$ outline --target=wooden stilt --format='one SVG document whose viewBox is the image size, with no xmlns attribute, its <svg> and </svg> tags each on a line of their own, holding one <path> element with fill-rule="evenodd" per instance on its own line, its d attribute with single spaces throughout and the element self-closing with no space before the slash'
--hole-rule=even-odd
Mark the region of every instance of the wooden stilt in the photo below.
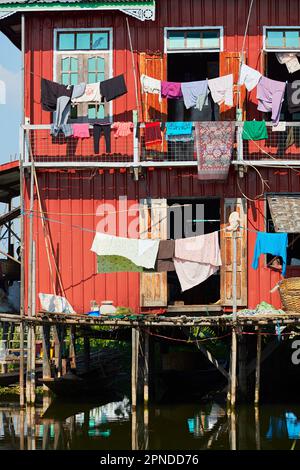
<svg viewBox="0 0 300 470">
<path fill-rule="evenodd" d="M 135 328 L 132 328 L 132 341 L 131 374 L 131 386 L 132 410 L 136 409 L 137 401 L 137 378 L 138 370 L 137 372 L 138 358 L 138 350 L 137 346 L 138 342 L 137 331 Z"/>
<path fill-rule="evenodd" d="M 144 380 L 144 388 L 143 392 L 144 398 L 144 405 L 145 409 L 147 408 L 149 400 L 149 334 L 146 330 L 144 333 L 144 374 L 143 372 Z"/>
<path fill-rule="evenodd" d="M 42 338 L 43 360 L 43 379 L 50 378 L 51 378 L 51 373 L 50 352 L 50 329 L 51 329 L 50 325 L 43 325 L 42 328 Z M 48 390 L 47 386 L 45 385 L 44 384 L 43 388 L 45 392 Z"/>
<path fill-rule="evenodd" d="M 256 406 L 259 403 L 260 399 L 260 384 L 261 364 L 261 352 L 262 340 L 260 332 L 260 328 L 258 326 L 257 346 L 256 368 L 255 381 L 255 402 Z"/>
<path fill-rule="evenodd" d="M 20 410 L 20 450 L 25 450 L 25 413 L 24 408 L 23 406 Z"/>
<path fill-rule="evenodd" d="M 261 446 L 260 429 L 260 420 L 259 407 L 257 406 L 255 406 L 255 427 L 256 445 L 256 450 L 261 450 Z"/>
<path fill-rule="evenodd" d="M 136 407 L 133 407 L 132 405 L 131 422 L 131 446 L 133 451 L 138 450 L 138 446 L 137 429 L 137 414 Z M 133 328 L 132 332 L 134 330 Z"/>
<path fill-rule="evenodd" d="M 237 450 L 237 442 L 236 423 L 236 415 L 235 410 L 232 410 L 230 414 L 230 444 L 231 450 Z"/>
<path fill-rule="evenodd" d="M 236 375 L 237 369 L 237 336 L 235 327 L 233 327 L 232 330 L 232 341 L 231 362 L 231 408 L 235 408 L 236 402 L 236 385 L 237 373 Z"/>
<path fill-rule="evenodd" d="M 241 335 L 239 335 L 238 340 L 238 388 L 240 393 L 239 394 L 242 400 L 246 400 L 247 396 L 247 369 L 246 371 L 247 363 L 247 347 L 246 340 L 245 336 Z"/>
<path fill-rule="evenodd" d="M 70 361 L 70 365 L 72 369 L 76 369 L 76 326 L 74 325 L 70 327 L 70 348 L 69 353 Z"/>
<path fill-rule="evenodd" d="M 31 348 L 31 360 L 30 383 L 30 402 L 34 405 L 36 396 L 35 393 L 36 371 L 36 330 L 35 324 L 32 324 L 31 339 L 32 343 Z M 35 243 L 33 240 L 32 245 L 32 284 L 31 307 L 31 316 L 34 317 L 36 316 L 36 254 Z"/>
<path fill-rule="evenodd" d="M 19 335 L 20 347 L 19 372 L 19 376 L 20 398 L 20 408 L 24 407 L 25 403 L 25 387 L 24 389 L 25 384 L 24 379 L 25 371 L 25 367 L 24 346 L 24 330 L 25 326 L 22 320 L 19 326 Z"/>
<path fill-rule="evenodd" d="M 84 339 L 84 356 L 85 370 L 88 371 L 90 367 L 90 342 L 89 337 L 85 336 Z"/>
</svg>

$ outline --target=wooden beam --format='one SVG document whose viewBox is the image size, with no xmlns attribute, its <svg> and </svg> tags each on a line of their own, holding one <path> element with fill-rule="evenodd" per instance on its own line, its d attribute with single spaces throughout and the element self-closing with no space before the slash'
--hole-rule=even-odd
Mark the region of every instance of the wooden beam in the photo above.
<svg viewBox="0 0 300 470">
<path fill-rule="evenodd" d="M 217 369 L 227 380 L 230 380 L 230 376 L 229 374 L 219 363 L 213 356 L 205 347 L 198 343 L 197 342 L 197 347 L 201 352 Z"/>
<path fill-rule="evenodd" d="M 260 329 L 258 329 L 257 344 L 256 366 L 255 383 L 255 404 L 256 406 L 259 402 L 260 398 L 260 384 L 261 364 L 261 349 L 262 343 L 261 338 Z"/>
<path fill-rule="evenodd" d="M 144 399 L 144 407 L 148 407 L 149 397 L 149 334 L 146 330 L 144 333 L 144 374 L 143 372 L 144 380 L 144 393 L 143 391 Z"/>
<path fill-rule="evenodd" d="M 236 399 L 237 377 L 237 336 L 235 327 L 233 327 L 232 330 L 232 340 L 231 361 L 231 408 L 235 408 L 236 403 Z"/>
</svg>

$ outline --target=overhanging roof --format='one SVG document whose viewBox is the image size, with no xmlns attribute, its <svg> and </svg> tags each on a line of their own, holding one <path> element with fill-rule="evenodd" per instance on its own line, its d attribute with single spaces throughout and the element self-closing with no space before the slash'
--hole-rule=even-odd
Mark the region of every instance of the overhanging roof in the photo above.
<svg viewBox="0 0 300 470">
<path fill-rule="evenodd" d="M 300 233 L 300 195 L 271 195 L 267 197 L 269 205 L 270 211 L 274 226 L 276 232 L 295 233 Z"/>
<path fill-rule="evenodd" d="M 155 20 L 155 0 L 83 0 L 0 0 L 0 29 L 19 49 L 21 46 L 21 13 L 39 12 L 69 10 L 67 11 L 90 10 L 106 11 L 113 10 L 119 10 L 126 14 L 134 17 L 142 21 Z"/>
<path fill-rule="evenodd" d="M 0 202 L 4 203 L 8 203 L 12 198 L 20 196 L 20 182 L 19 161 L 14 161 L 16 162 L 7 163 L 0 165 Z"/>
</svg>

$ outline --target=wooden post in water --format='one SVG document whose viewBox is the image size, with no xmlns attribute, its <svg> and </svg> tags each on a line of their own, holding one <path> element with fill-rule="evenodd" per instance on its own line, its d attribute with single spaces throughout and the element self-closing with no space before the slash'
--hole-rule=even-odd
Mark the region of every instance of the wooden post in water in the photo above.
<svg viewBox="0 0 300 470">
<path fill-rule="evenodd" d="M 76 369 L 76 326 L 74 325 L 73 324 L 70 328 L 70 348 L 69 353 L 70 361 L 70 365 L 72 369 Z"/>
<path fill-rule="evenodd" d="M 260 328 L 258 326 L 257 333 L 258 333 L 257 338 L 257 351 L 256 364 L 255 385 L 255 405 L 259 405 L 260 395 L 260 385 L 261 365 L 261 352 L 262 340 L 260 332 Z"/>
<path fill-rule="evenodd" d="M 149 397 L 149 334 L 146 330 L 144 333 L 144 374 L 143 372 L 144 380 L 143 394 L 144 402 L 144 407 L 146 408 L 148 407 Z"/>
<path fill-rule="evenodd" d="M 88 371 L 90 367 L 90 341 L 88 336 L 84 336 L 84 358 L 85 370 Z"/>
<path fill-rule="evenodd" d="M 137 401 L 137 387 L 138 365 L 138 357 L 139 337 L 139 333 L 137 329 L 138 328 L 132 328 L 132 347 L 131 368 L 131 389 L 132 405 L 132 409 L 136 409 Z"/>
<path fill-rule="evenodd" d="M 50 333 L 51 329 L 50 325 L 43 325 L 42 328 L 42 338 L 43 360 L 43 379 L 51 378 L 51 374 L 50 353 Z M 44 391 L 47 391 L 48 389 L 46 385 L 43 386 Z"/>
<path fill-rule="evenodd" d="M 233 302 L 233 315 L 232 338 L 231 361 L 231 407 L 234 408 L 236 403 L 236 386 L 237 364 L 237 341 L 236 326 L 235 326 L 237 314 L 237 236 L 236 229 L 233 229 L 233 284 L 232 288 Z"/>
<path fill-rule="evenodd" d="M 238 339 L 238 366 L 239 364 L 238 371 L 238 387 L 240 394 L 241 397 L 244 401 L 247 397 L 247 372 L 246 368 L 247 364 L 247 345 L 245 336 L 241 334 Z"/>
<path fill-rule="evenodd" d="M 35 392 L 36 370 L 36 333 L 35 324 L 30 325 L 32 330 L 31 335 L 31 339 L 32 343 L 31 348 L 31 361 L 30 382 L 30 402 L 34 404 L 36 396 Z M 36 316 L 36 251 L 35 242 L 33 242 L 32 253 L 32 288 L 31 305 L 32 303 L 31 310 L 31 316 L 34 317 Z"/>
</svg>

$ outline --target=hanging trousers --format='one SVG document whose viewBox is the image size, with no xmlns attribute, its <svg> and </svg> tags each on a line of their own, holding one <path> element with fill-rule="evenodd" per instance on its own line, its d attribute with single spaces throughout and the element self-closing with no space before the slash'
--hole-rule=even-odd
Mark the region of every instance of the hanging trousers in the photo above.
<svg viewBox="0 0 300 470">
<path fill-rule="evenodd" d="M 100 138 L 103 130 L 106 146 L 106 153 L 111 153 L 111 124 L 94 124 L 93 132 L 94 140 L 94 151 L 97 155 L 99 152 L 99 148 Z"/>
</svg>

